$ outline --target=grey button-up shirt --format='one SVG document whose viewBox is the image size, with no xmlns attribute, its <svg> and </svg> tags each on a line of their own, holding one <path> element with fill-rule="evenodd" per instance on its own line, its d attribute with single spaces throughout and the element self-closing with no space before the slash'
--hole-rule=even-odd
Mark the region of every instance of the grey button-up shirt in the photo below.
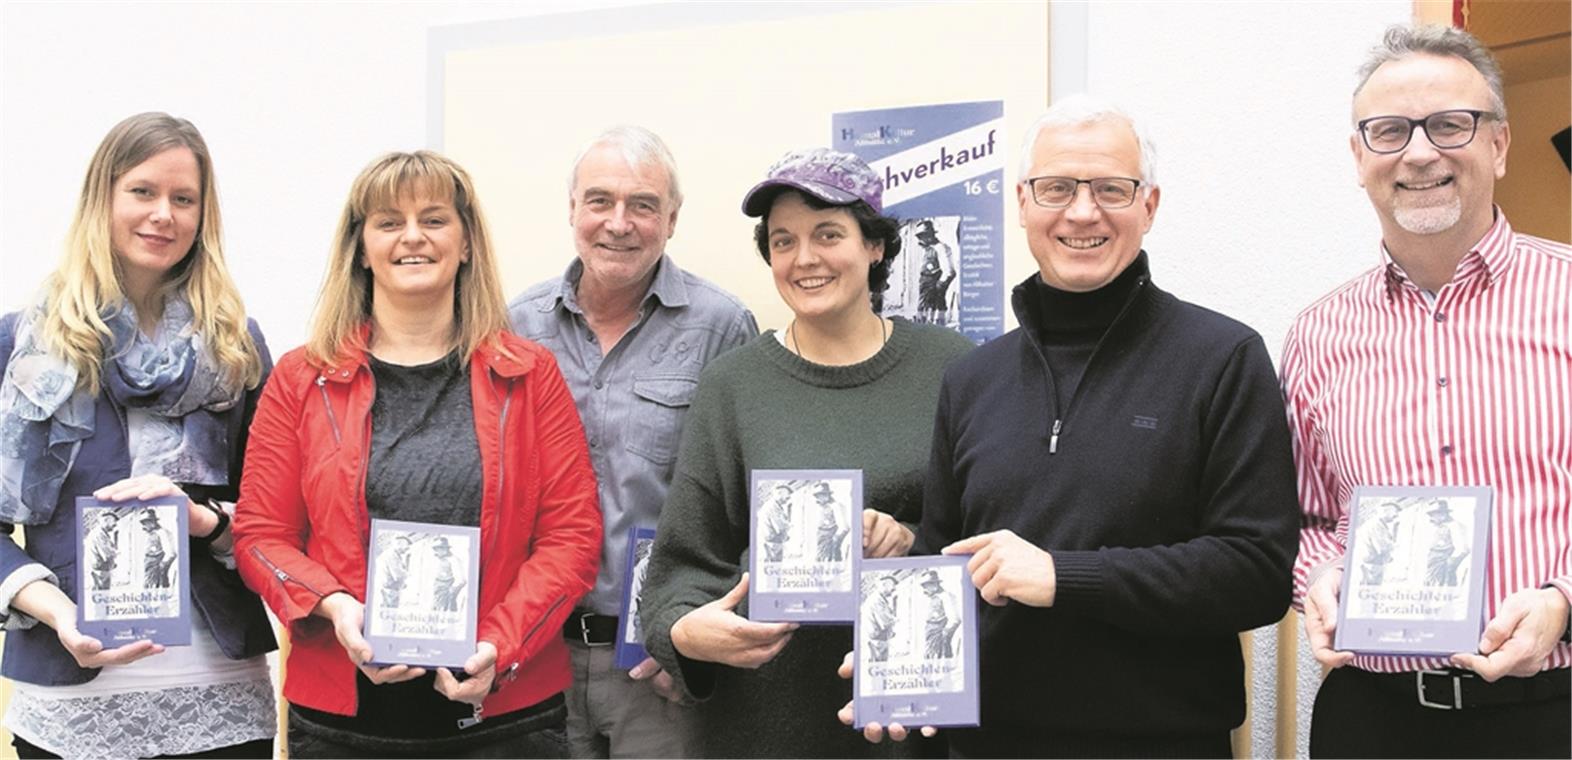
<svg viewBox="0 0 1572 760">
<path fill-rule="evenodd" d="M 702 369 L 712 358 L 757 336 L 756 320 L 738 299 L 711 283 L 678 268 L 669 256 L 663 256 L 633 325 L 608 354 L 604 354 L 577 301 L 576 288 L 584 267 L 576 257 L 562 277 L 532 286 L 509 304 L 510 317 L 514 331 L 551 349 L 574 396 L 585 429 L 597 477 L 605 534 L 600 568 L 595 587 L 580 605 L 598 614 L 620 615 L 630 527 L 655 527 L 669 487 L 684 420 Z"/>
</svg>

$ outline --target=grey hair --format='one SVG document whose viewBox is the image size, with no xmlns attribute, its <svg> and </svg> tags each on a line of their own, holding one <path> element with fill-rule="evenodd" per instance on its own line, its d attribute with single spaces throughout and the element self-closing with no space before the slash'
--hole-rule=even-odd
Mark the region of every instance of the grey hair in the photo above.
<svg viewBox="0 0 1572 760">
<path fill-rule="evenodd" d="M 618 125 L 604 131 L 584 145 L 578 152 L 573 161 L 567 183 L 570 196 L 576 192 L 577 172 L 586 155 L 597 147 L 610 146 L 618 149 L 630 167 L 657 166 L 665 170 L 668 180 L 668 196 L 674 208 L 680 208 L 683 200 L 674 159 L 664 141 L 653 132 L 643 127 L 634 125 Z"/>
<path fill-rule="evenodd" d="M 1036 142 L 1042 132 L 1049 127 L 1072 127 L 1105 122 L 1123 122 L 1131 128 L 1137 139 L 1140 151 L 1140 179 L 1144 187 L 1156 187 L 1155 170 L 1156 148 L 1143 126 L 1124 109 L 1110 101 L 1086 94 L 1073 94 L 1057 101 L 1029 127 L 1022 145 L 1017 181 L 1025 181 L 1032 170 L 1032 157 Z"/>
<path fill-rule="evenodd" d="M 1356 71 L 1359 81 L 1354 91 L 1354 98 L 1358 96 L 1376 70 L 1386 63 L 1417 54 L 1459 58 L 1473 66 L 1484 78 L 1490 92 L 1491 107 L 1497 118 L 1505 122 L 1507 118 L 1502 71 L 1487 46 L 1465 31 L 1441 24 L 1420 25 L 1395 25 L 1388 27 L 1381 43 L 1372 49 L 1367 59 Z"/>
</svg>

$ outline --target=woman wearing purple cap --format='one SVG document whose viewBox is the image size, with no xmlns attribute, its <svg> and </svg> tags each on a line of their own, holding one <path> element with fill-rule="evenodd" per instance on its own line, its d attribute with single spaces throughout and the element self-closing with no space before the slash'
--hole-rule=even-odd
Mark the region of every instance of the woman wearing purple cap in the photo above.
<svg viewBox="0 0 1572 760">
<path fill-rule="evenodd" d="M 745 553 L 748 547 L 749 471 L 756 469 L 861 469 L 864 477 L 863 556 L 902 556 L 910 548 L 919 512 L 942 370 L 948 362 L 971 348 L 971 342 L 946 329 L 881 318 L 871 307 L 870 293 L 883 286 L 900 245 L 897 221 L 883 215 L 880 177 L 854 155 L 818 149 L 789 153 L 744 197 L 743 212 L 761 219 L 754 240 L 794 318 L 785 331 L 770 331 L 707 367 L 689 412 L 673 484 L 663 512 L 640 611 L 648 647 L 687 695 L 701 701 L 706 756 L 859 757 L 889 753 L 839 724 L 834 712 L 850 698 L 850 684 L 834 672 L 851 645 L 851 625 L 806 627 L 750 622 L 738 605 L 746 598 Z"/>
</svg>

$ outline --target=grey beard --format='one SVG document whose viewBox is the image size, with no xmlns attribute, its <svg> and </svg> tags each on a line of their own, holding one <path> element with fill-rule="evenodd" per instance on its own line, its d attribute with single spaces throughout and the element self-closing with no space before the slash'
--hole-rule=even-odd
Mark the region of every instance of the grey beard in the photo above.
<svg viewBox="0 0 1572 760">
<path fill-rule="evenodd" d="M 1421 235 L 1435 234 L 1448 230 L 1457 224 L 1461 217 L 1462 206 L 1460 197 L 1454 197 L 1445 205 L 1420 207 L 1396 206 L 1393 211 L 1393 217 L 1397 224 L 1409 233 Z"/>
</svg>

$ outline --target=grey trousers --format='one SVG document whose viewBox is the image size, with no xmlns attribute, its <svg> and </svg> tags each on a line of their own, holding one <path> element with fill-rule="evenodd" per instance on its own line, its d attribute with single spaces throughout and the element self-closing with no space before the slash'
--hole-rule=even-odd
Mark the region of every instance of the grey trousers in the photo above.
<svg viewBox="0 0 1572 760">
<path fill-rule="evenodd" d="M 670 702 L 660 696 L 647 681 L 634 681 L 624 669 L 615 668 L 614 646 L 592 647 L 568 640 L 573 678 L 566 695 L 568 711 L 566 726 L 570 756 L 574 758 L 672 758 L 695 757 L 698 749 L 696 730 L 697 717 L 695 708 Z"/>
</svg>

